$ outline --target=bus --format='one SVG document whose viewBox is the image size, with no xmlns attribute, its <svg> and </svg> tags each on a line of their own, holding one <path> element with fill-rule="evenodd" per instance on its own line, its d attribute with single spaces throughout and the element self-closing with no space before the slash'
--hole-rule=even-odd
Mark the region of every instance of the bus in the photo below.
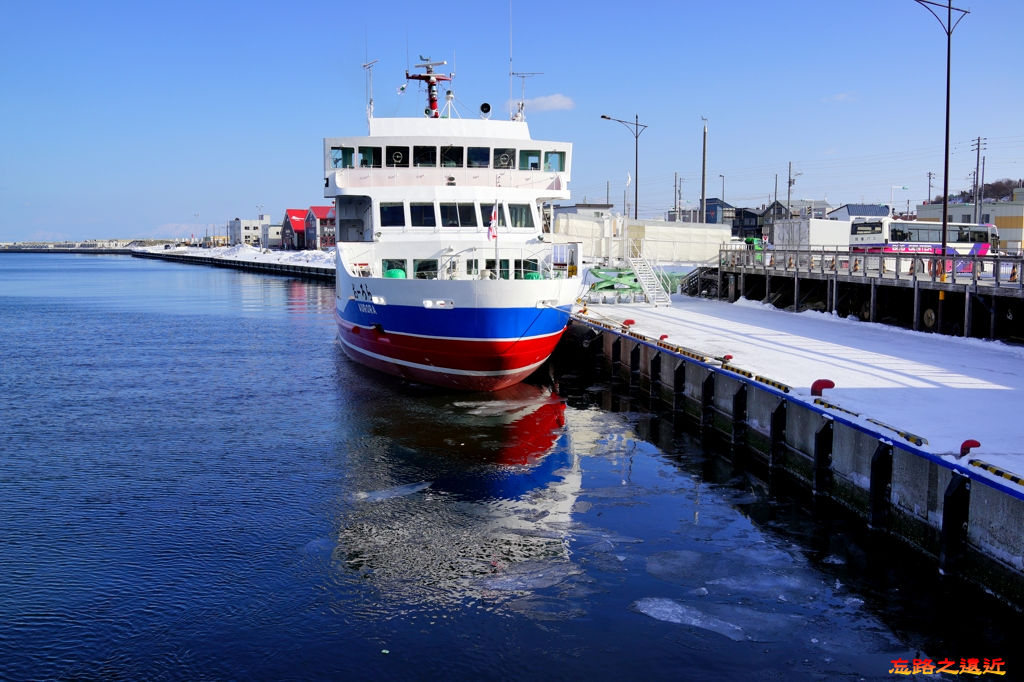
<svg viewBox="0 0 1024 682">
<path fill-rule="evenodd" d="M 851 222 L 850 239 L 850 252 L 936 255 L 942 253 L 942 226 L 941 222 L 893 220 L 889 218 L 856 220 Z M 946 255 L 985 256 L 998 249 L 998 229 L 992 224 L 947 223 Z M 970 272 L 972 266 L 970 260 L 957 260 L 956 267 L 958 272 Z M 946 267 L 951 267 L 951 263 L 947 260 Z"/>
</svg>

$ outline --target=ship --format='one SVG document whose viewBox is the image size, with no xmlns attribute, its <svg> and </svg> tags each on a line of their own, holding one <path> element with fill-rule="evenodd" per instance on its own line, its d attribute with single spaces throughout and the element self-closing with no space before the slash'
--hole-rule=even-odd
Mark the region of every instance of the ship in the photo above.
<svg viewBox="0 0 1024 682">
<path fill-rule="evenodd" d="M 496 391 L 523 381 L 546 362 L 561 337 L 581 293 L 580 243 L 555 243 L 550 232 L 554 202 L 568 200 L 572 149 L 571 143 L 535 140 L 530 135 L 523 101 L 507 120 L 492 119 L 489 104 L 481 104 L 478 116 L 462 118 L 455 109 L 451 89 L 446 92 L 444 108 L 439 107 L 438 87 L 453 77 L 435 70 L 447 62 L 424 59 L 405 79 L 425 85 L 426 101 L 423 117 L 374 117 L 371 97 L 367 110 L 368 136 L 324 138 L 324 197 L 333 200 L 336 235 L 335 260 L 336 270 L 335 315 L 340 345 L 351 359 L 366 366 L 419 383 L 470 391 Z"/>
</svg>

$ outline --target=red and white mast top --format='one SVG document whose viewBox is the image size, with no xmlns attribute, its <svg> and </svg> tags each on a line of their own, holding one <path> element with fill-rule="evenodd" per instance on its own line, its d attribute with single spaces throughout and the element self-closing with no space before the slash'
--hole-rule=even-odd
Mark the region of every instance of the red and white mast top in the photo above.
<svg viewBox="0 0 1024 682">
<path fill-rule="evenodd" d="M 416 73 L 410 74 L 407 69 L 406 74 L 407 80 L 418 80 L 426 82 L 428 86 L 428 95 L 429 107 L 424 113 L 431 118 L 439 118 L 440 113 L 438 107 L 437 86 L 438 82 L 451 81 L 454 74 L 446 75 L 434 73 L 434 66 L 446 65 L 446 61 L 432 62 L 424 59 L 424 63 L 416 64 L 416 68 L 425 68 L 425 73 L 421 74 Z"/>
</svg>

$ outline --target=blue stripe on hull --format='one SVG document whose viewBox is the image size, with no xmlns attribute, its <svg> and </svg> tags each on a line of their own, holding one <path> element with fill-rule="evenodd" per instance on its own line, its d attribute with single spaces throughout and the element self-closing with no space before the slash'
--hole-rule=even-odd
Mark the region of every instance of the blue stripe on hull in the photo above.
<svg viewBox="0 0 1024 682">
<path fill-rule="evenodd" d="M 558 308 L 477 308 L 428 309 L 414 306 L 379 305 L 368 302 L 349 300 L 338 310 L 340 317 L 356 325 L 367 327 L 379 324 L 388 332 L 440 337 L 487 339 L 515 339 L 525 336 L 545 335 L 558 332 L 564 328 L 568 319 L 570 309 L 568 305 Z"/>
</svg>

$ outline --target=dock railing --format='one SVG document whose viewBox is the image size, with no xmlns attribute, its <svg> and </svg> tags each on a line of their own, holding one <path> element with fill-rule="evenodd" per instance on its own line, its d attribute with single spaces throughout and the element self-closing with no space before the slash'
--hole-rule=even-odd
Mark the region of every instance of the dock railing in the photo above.
<svg viewBox="0 0 1024 682">
<path fill-rule="evenodd" d="M 976 256 L 894 252 L 876 253 L 852 251 L 847 246 L 821 247 L 751 249 L 745 244 L 732 244 L 721 247 L 719 254 L 719 265 L 723 268 L 770 275 L 838 275 L 868 279 L 916 280 L 1024 289 L 1024 256 L 997 255 Z"/>
</svg>

